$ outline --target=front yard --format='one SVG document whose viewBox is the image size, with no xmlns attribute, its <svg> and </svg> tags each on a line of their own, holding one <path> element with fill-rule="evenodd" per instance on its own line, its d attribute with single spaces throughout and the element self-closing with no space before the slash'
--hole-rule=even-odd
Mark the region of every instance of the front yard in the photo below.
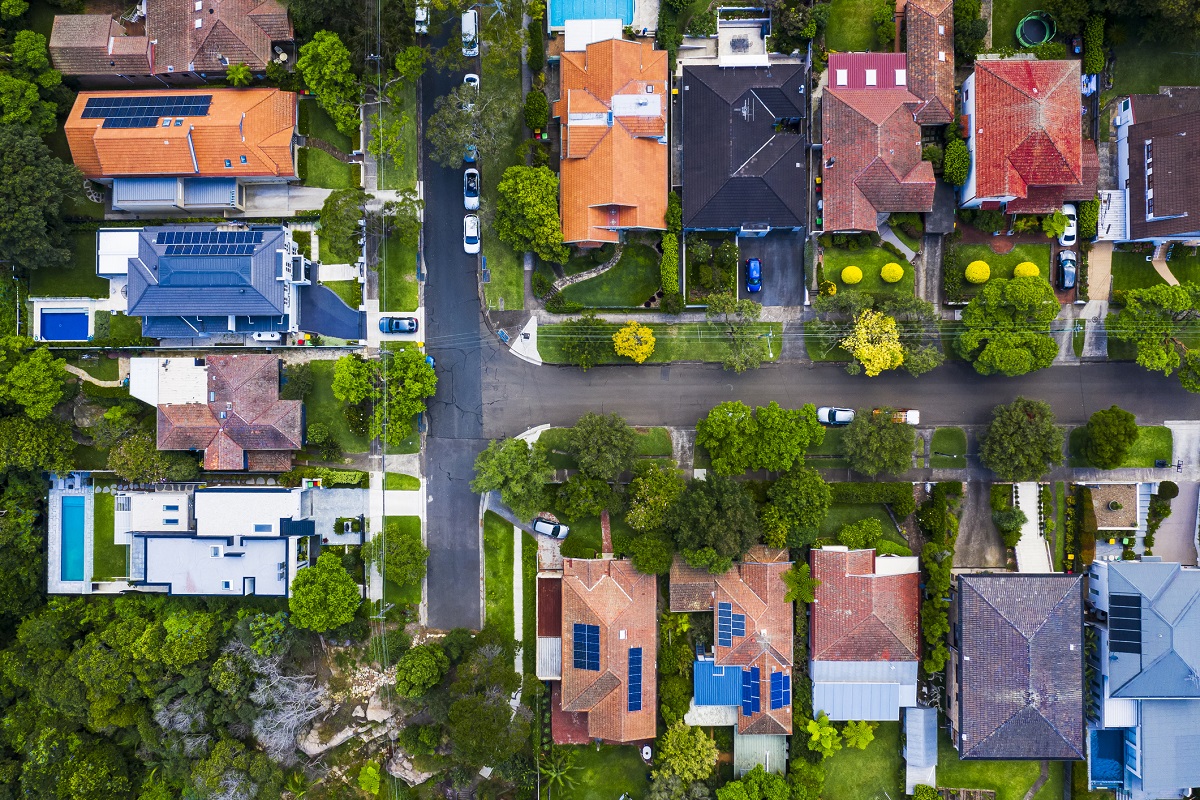
<svg viewBox="0 0 1200 800">
<path fill-rule="evenodd" d="M 639 308 L 658 291 L 660 284 L 660 257 L 657 251 L 648 245 L 639 243 L 629 243 L 624 248 L 618 263 L 601 275 L 566 287 L 562 293 L 566 300 L 578 302 L 590 308 Z"/>
<path fill-rule="evenodd" d="M 388 237 L 384 242 L 380 256 L 382 267 L 380 292 L 381 296 L 381 311 L 397 311 L 410 312 L 418 309 L 419 299 L 419 287 L 417 279 L 417 249 L 415 245 L 404 241 L 397 237 Z"/>
<path fill-rule="evenodd" d="M 1040 776 L 1040 761 L 1012 761 L 960 760 L 958 753 L 953 747 L 946 731 L 939 726 L 937 780 L 940 787 L 992 790 L 996 792 L 996 800 L 1023 800 Z M 1062 763 L 1049 762 L 1049 779 L 1030 800 L 1060 800 L 1063 796 L 1063 780 Z"/>
<path fill-rule="evenodd" d="M 298 128 L 301 135 L 317 137 L 347 154 L 358 148 L 358 139 L 357 134 L 353 137 L 341 133 L 327 113 L 322 109 L 316 99 L 305 98 L 299 102 L 298 111 Z"/>
<path fill-rule="evenodd" d="M 723 362 L 730 352 L 725 326 L 715 323 L 649 323 L 656 339 L 655 352 L 647 359 L 647 363 L 665 363 L 675 361 Z M 538 326 L 538 352 L 546 363 L 564 364 L 570 363 L 561 348 L 566 336 L 559 324 Z M 755 323 L 751 329 L 761 337 L 769 333 L 774 343 L 769 357 L 765 361 L 777 360 L 782 339 L 782 323 Z M 614 352 L 600 363 L 627 365 L 633 363 L 629 358 L 618 356 Z M 623 326 L 609 323 L 605 328 L 609 335 Z"/>
<path fill-rule="evenodd" d="M 904 762 L 901 749 L 900 722 L 881 722 L 875 730 L 873 740 L 864 751 L 845 746 L 823 762 L 826 776 L 822 797 L 828 800 L 899 800 L 904 794 Z"/>
<path fill-rule="evenodd" d="M 412 605 L 420 603 L 421 599 L 421 586 L 419 582 L 411 584 L 400 585 L 385 577 L 384 588 L 384 602 Z M 388 536 L 399 536 L 403 539 L 415 538 L 418 542 L 421 536 L 420 517 L 414 516 L 389 516 L 384 518 L 384 522 Z"/>
<path fill-rule="evenodd" d="M 967 441 L 966 434 L 961 428 L 953 427 L 936 429 L 932 437 L 931 446 L 932 468 L 947 468 L 951 469 L 962 468 L 966 466 L 966 456 Z"/>
<path fill-rule="evenodd" d="M 334 360 L 313 360 L 310 364 L 313 381 L 313 387 L 305 403 L 305 408 L 308 424 L 319 422 L 327 425 L 344 452 L 349 453 L 368 453 L 370 442 L 366 436 L 357 436 L 350 429 L 345 416 L 343 403 L 334 397 L 332 388 Z"/>
<path fill-rule="evenodd" d="M 914 268 L 905 259 L 879 247 L 873 247 L 857 250 L 852 250 L 830 246 L 823 249 L 824 269 L 825 280 L 832 281 L 840 291 L 851 289 L 875 293 L 886 292 L 906 294 L 912 294 L 914 290 Z M 899 263 L 904 269 L 904 277 L 898 283 L 886 283 L 881 276 L 881 270 L 887 263 Z M 849 266 L 858 266 L 862 273 L 862 280 L 856 284 L 847 284 L 842 278 L 843 270 Z"/>
<path fill-rule="evenodd" d="M 836 540 L 837 534 L 844 525 L 855 523 L 868 518 L 873 518 L 879 521 L 883 529 L 883 538 L 901 546 L 908 547 L 907 541 L 892 521 L 885 505 L 876 503 L 864 504 L 849 504 L 835 503 L 830 508 L 820 527 L 820 537 L 824 539 Z"/>
<path fill-rule="evenodd" d="M 337 281 L 332 281 L 322 282 L 322 285 L 329 289 L 339 296 L 350 308 L 355 309 L 362 305 L 363 297 L 363 285 L 356 280 L 341 280 Z"/>
<path fill-rule="evenodd" d="M 1152 264 L 1145 259 L 1151 252 L 1132 252 L 1121 250 L 1115 250 L 1112 254 L 1112 290 L 1117 291 L 1146 288 L 1165 283 Z M 1192 282 L 1200 282 L 1200 256 L 1194 254 L 1195 248 L 1176 245 L 1167 264 L 1169 270 L 1181 283 Z"/>
<path fill-rule="evenodd" d="M 34 269 L 29 271 L 29 294 L 34 297 L 82 297 L 105 298 L 109 296 L 109 281 L 96 275 L 96 258 L 97 240 L 95 231 L 76 231 L 68 235 L 67 245 L 71 251 L 71 261 L 63 269 Z"/>
<path fill-rule="evenodd" d="M 298 150 L 298 174 L 302 185 L 337 190 L 357 187 L 361 185 L 359 165 L 342 162 L 323 150 L 311 147 L 305 147 Z"/>
<path fill-rule="evenodd" d="M 990 268 L 990 280 L 998 278 L 1011 279 L 1015 268 L 1018 264 L 1028 261 L 1038 266 L 1040 276 L 1049 281 L 1051 245 L 1027 243 L 1016 245 L 1011 252 L 1003 254 L 994 253 L 987 244 L 956 244 L 954 250 L 955 256 L 954 263 L 947 263 L 944 269 L 957 269 L 962 274 L 971 262 L 979 260 L 986 262 Z M 986 284 L 972 284 L 963 278 L 962 284 L 965 294 L 970 295 L 977 293 Z"/>
<path fill-rule="evenodd" d="M 1153 468 L 1156 461 L 1161 460 L 1170 463 L 1173 457 L 1173 435 L 1169 428 L 1161 426 L 1139 426 L 1138 438 L 1121 464 L 1120 468 Z M 1090 465 L 1082 455 L 1086 440 L 1086 427 L 1077 427 L 1071 430 L 1069 437 L 1069 467 L 1086 467 Z"/>
</svg>

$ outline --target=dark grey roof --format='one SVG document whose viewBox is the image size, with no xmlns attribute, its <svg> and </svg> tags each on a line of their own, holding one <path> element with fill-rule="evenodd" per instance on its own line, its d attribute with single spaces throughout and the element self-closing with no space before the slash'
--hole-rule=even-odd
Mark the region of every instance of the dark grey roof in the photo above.
<svg viewBox="0 0 1200 800">
<path fill-rule="evenodd" d="M 229 332 L 227 316 L 143 316 L 143 335 L 152 338 L 194 338 L 198 336 L 225 333 Z M 289 316 L 239 316 L 235 319 L 235 333 L 250 333 L 258 331 L 287 331 L 289 327 Z"/>
<path fill-rule="evenodd" d="M 1128 136 L 1128 194 L 1129 234 L 1132 239 L 1191 235 L 1200 232 L 1200 194 L 1195 190 L 1200 178 L 1200 111 L 1195 110 L 1160 116 L 1145 123 L 1135 104 L 1136 123 L 1130 126 Z M 1146 191 L 1146 141 L 1152 142 L 1153 216 L 1148 218 Z"/>
<path fill-rule="evenodd" d="M 1076 760 L 1084 757 L 1083 680 L 1083 620 L 1082 575 L 971 574 L 959 576 L 959 610 L 960 642 L 958 676 L 961 699 L 959 706 L 960 753 L 963 758 Z"/>
<path fill-rule="evenodd" d="M 366 338 L 366 314 L 351 308 L 335 293 L 323 285 L 314 284 L 300 287 L 300 309 L 299 328 L 304 331 L 347 340 L 360 340 Z"/>
<path fill-rule="evenodd" d="M 207 255 L 201 254 L 165 255 L 174 245 L 156 243 L 159 232 L 216 231 L 216 225 L 147 227 L 140 233 L 138 258 L 130 258 L 128 274 L 128 315 L 135 316 L 225 315 L 283 315 L 286 282 L 277 280 L 282 261 L 278 250 L 286 246 L 283 227 L 263 227 L 253 229 L 263 234 L 261 243 L 254 244 L 250 255 Z"/>
<path fill-rule="evenodd" d="M 683 161 L 683 221 L 686 228 L 729 228 L 764 222 L 774 227 L 797 227 L 804 224 L 806 188 L 804 136 L 775 131 L 776 119 L 806 116 L 803 65 L 791 64 L 759 68 L 723 68 L 715 66 L 685 66 L 682 79 Z"/>
</svg>

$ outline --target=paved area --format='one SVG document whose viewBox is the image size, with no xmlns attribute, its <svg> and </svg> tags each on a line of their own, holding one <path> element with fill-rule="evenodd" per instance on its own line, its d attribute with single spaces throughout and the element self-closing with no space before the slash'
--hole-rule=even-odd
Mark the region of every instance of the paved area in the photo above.
<svg viewBox="0 0 1200 800">
<path fill-rule="evenodd" d="M 252 184 L 246 186 L 245 211 L 231 216 L 255 217 L 289 217 L 303 211 L 319 211 L 332 190 L 295 184 Z"/>
<path fill-rule="evenodd" d="M 990 490 L 987 483 L 974 480 L 964 484 L 964 495 L 961 506 L 960 527 L 955 549 L 954 568 L 1003 568 L 1007 562 L 1002 538 L 991 520 Z"/>
<path fill-rule="evenodd" d="M 916 251 L 913 250 L 899 238 L 891 228 L 886 224 L 880 227 L 879 231 L 881 239 L 890 243 L 898 248 L 911 263 L 916 256 Z"/>
<path fill-rule="evenodd" d="M 1081 309 L 1080 318 L 1086 323 L 1084 347 L 1082 353 L 1082 358 L 1089 358 L 1102 359 L 1107 358 L 1107 334 L 1106 321 L 1109 304 L 1107 300 L 1091 300 Z"/>
<path fill-rule="evenodd" d="M 1179 494 L 1172 502 L 1172 515 L 1164 520 L 1155 536 L 1154 555 L 1160 556 L 1165 561 L 1176 561 L 1185 565 L 1195 565 L 1197 561 L 1196 533 L 1197 529 L 1197 508 L 1200 501 L 1200 483 L 1193 481 L 1178 481 Z"/>
<path fill-rule="evenodd" d="M 351 309 L 335 292 L 324 286 L 315 284 L 302 287 L 300 293 L 300 324 L 304 331 L 345 340 L 360 341 L 366 338 L 366 319 L 364 314 L 356 309 Z"/>
<path fill-rule="evenodd" d="M 1151 263 L 1156 272 L 1159 274 L 1168 285 L 1175 286 L 1179 285 L 1179 281 L 1170 270 L 1161 247 L 1155 251 L 1154 257 Z"/>
<path fill-rule="evenodd" d="M 368 490 L 353 488 L 341 488 L 337 489 L 314 489 L 313 508 L 314 526 L 317 533 L 329 539 L 329 544 L 340 544 L 344 536 L 335 530 L 335 523 L 340 518 L 354 518 L 368 515 Z M 359 536 L 355 535 L 349 538 L 355 543 L 359 541 Z"/>
<path fill-rule="evenodd" d="M 1018 571 L 1036 574 L 1044 574 L 1054 571 L 1048 543 L 1042 535 L 1040 521 L 1040 497 L 1038 482 L 1021 482 L 1016 485 L 1016 504 L 1024 513 L 1026 517 L 1021 536 L 1015 548 Z"/>
<path fill-rule="evenodd" d="M 426 327 L 425 308 L 421 307 L 412 312 L 389 312 L 385 313 L 378 310 L 378 300 L 371 300 L 366 303 L 367 310 L 365 314 L 365 337 L 368 343 L 368 347 L 377 348 L 385 341 L 413 341 L 420 342 L 425 340 L 428 332 Z M 382 317 L 415 317 L 418 322 L 418 328 L 416 332 L 410 333 L 381 333 L 379 324 Z"/>
<path fill-rule="evenodd" d="M 752 297 L 746 292 L 745 277 L 745 265 L 748 258 L 758 257 L 762 264 L 762 290 L 751 298 L 765 306 L 804 306 L 806 294 L 804 284 L 804 248 L 805 238 L 803 232 L 776 232 L 763 237 L 739 237 L 737 241 L 739 252 L 738 293 L 741 298 Z"/>
<path fill-rule="evenodd" d="M 1111 262 L 1114 243 L 1107 241 L 1095 243 L 1088 255 L 1088 296 L 1093 301 L 1107 301 L 1110 295 L 1111 287 Z"/>
</svg>

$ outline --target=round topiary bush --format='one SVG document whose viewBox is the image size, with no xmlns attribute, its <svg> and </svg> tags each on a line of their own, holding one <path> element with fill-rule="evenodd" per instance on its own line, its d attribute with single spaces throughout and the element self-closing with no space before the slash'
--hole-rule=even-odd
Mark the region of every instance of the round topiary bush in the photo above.
<svg viewBox="0 0 1200 800">
<path fill-rule="evenodd" d="M 902 266 L 894 262 L 889 262 L 882 267 L 881 273 L 881 277 L 884 282 L 891 284 L 899 282 L 904 277 L 904 270 Z"/>
<path fill-rule="evenodd" d="M 1171 481 L 1161 481 L 1157 494 L 1160 499 L 1170 500 L 1178 496 L 1179 490 L 1177 484 Z"/>
<path fill-rule="evenodd" d="M 965 271 L 965 277 L 967 281 L 973 284 L 982 284 L 988 281 L 990 277 L 990 266 L 985 262 L 981 260 L 970 262 Z"/>
<path fill-rule="evenodd" d="M 863 273 L 859 267 L 851 265 L 844 268 L 841 273 L 841 279 L 844 284 L 851 285 L 857 284 L 863 279 Z"/>
<path fill-rule="evenodd" d="M 1040 273 L 1038 266 L 1032 262 L 1025 261 L 1017 264 L 1014 270 L 1014 277 L 1037 277 Z"/>
</svg>

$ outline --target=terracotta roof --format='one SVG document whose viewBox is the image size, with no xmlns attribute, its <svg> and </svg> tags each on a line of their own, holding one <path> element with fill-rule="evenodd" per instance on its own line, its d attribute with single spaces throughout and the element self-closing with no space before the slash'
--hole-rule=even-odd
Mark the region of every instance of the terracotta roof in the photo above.
<svg viewBox="0 0 1200 800">
<path fill-rule="evenodd" d="M 654 49 L 652 42 L 634 42 L 616 39 L 590 44 L 584 52 L 564 53 L 560 64 L 560 99 L 553 109 L 561 121 L 564 158 L 560 165 L 560 199 L 563 236 L 566 243 L 617 241 L 620 228 L 664 229 L 668 177 L 666 136 L 667 53 Z"/>
<path fill-rule="evenodd" d="M 657 699 L 656 695 L 657 583 L 655 577 L 639 574 L 628 560 L 564 559 L 562 586 L 562 709 L 568 712 L 586 712 L 589 737 L 613 742 L 629 742 L 652 739 L 656 736 Z M 599 631 L 599 670 L 577 668 L 574 660 L 575 624 L 596 626 Z M 629 711 L 629 661 L 632 648 L 641 648 L 641 710 Z"/>
<path fill-rule="evenodd" d="M 954 93 L 953 0 L 910 0 L 906 5 L 907 48 L 908 60 L 908 88 L 924 102 L 915 115 L 919 124 L 926 125 L 947 124 L 953 120 Z"/>
<path fill-rule="evenodd" d="M 155 62 L 157 72 L 167 72 L 171 66 L 174 72 L 224 72 L 227 64 L 219 59 L 224 56 L 228 64 L 246 63 L 253 70 L 262 70 L 273 57 L 272 41 L 290 41 L 294 36 L 285 8 L 274 0 L 203 0 L 201 11 L 196 11 L 194 0 L 155 0 L 149 4 L 146 23 L 147 35 L 158 40 Z"/>
<path fill-rule="evenodd" d="M 64 127 L 74 162 L 88 178 L 151 176 L 236 177 L 261 176 L 295 178 L 292 144 L 297 115 L 297 95 L 272 88 L 220 89 L 172 89 L 160 91 L 80 92 Z M 103 128 L 104 119 L 84 119 L 82 115 L 89 98 L 153 96 L 165 94 L 173 96 L 210 95 L 212 99 L 207 116 L 183 118 L 183 125 L 159 126 L 147 128 Z"/>
<path fill-rule="evenodd" d="M 151 44 L 148 36 L 127 36 L 118 22 L 107 14 L 55 15 L 49 43 L 49 51 L 53 66 L 65 75 L 144 74 L 151 71 Z"/>
<path fill-rule="evenodd" d="M 160 450 L 203 450 L 205 470 L 234 470 L 249 469 L 252 458 L 256 469 L 268 465 L 282 465 L 285 455 L 290 468 L 290 451 L 302 448 L 302 401 L 279 400 L 279 360 L 276 356 L 247 354 L 235 356 L 207 356 L 206 362 L 210 400 L 206 403 L 159 405 L 157 445 Z"/>
<path fill-rule="evenodd" d="M 810 555 L 813 577 L 820 581 L 812 611 L 812 659 L 823 661 L 916 661 L 919 657 L 918 621 L 919 617 L 919 575 L 915 573 L 896 575 L 875 575 L 875 550 L 842 551 L 814 548 Z"/>
<path fill-rule="evenodd" d="M 693 568 L 687 565 L 680 556 L 676 555 L 673 560 L 669 578 L 669 607 L 671 612 L 695 612 L 712 610 L 716 583 L 716 577 L 706 570 Z"/>
<path fill-rule="evenodd" d="M 1062 187 L 1085 184 L 1080 113 L 1080 67 L 1078 61 L 982 60 L 975 64 L 975 127 L 973 131 L 976 185 L 975 196 L 979 198 L 1007 197 L 1025 198 L 1033 187 Z"/>
</svg>

